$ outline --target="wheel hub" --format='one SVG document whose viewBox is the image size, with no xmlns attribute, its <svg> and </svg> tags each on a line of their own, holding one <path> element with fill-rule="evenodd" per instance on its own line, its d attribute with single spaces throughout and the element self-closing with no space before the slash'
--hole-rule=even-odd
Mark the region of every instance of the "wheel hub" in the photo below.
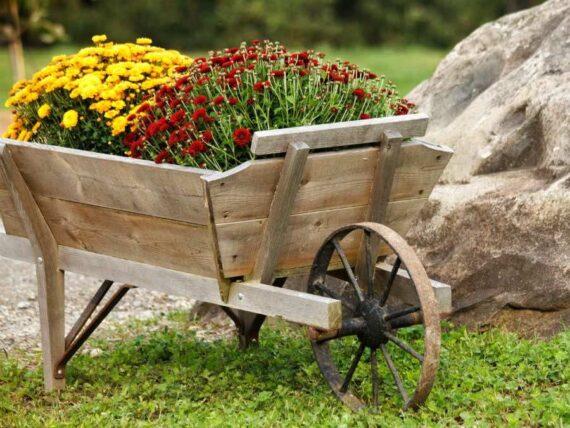
<svg viewBox="0 0 570 428">
<path fill-rule="evenodd" d="M 367 299 L 360 305 L 360 311 L 366 323 L 366 327 L 358 335 L 361 342 L 366 346 L 375 349 L 388 342 L 388 338 L 383 333 L 390 330 L 390 326 L 388 322 L 384 321 L 385 311 L 380 305 L 379 299 Z"/>
</svg>

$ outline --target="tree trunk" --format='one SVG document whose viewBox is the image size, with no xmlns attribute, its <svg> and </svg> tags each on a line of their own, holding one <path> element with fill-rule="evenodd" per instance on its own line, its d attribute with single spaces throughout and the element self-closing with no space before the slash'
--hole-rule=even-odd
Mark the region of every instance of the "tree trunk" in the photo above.
<svg viewBox="0 0 570 428">
<path fill-rule="evenodd" d="M 9 9 L 13 24 L 13 37 L 11 37 L 9 44 L 9 52 L 12 69 L 12 74 L 14 82 L 25 78 L 25 65 L 23 49 L 21 37 L 21 31 L 18 6 L 18 0 L 9 0 Z"/>
</svg>

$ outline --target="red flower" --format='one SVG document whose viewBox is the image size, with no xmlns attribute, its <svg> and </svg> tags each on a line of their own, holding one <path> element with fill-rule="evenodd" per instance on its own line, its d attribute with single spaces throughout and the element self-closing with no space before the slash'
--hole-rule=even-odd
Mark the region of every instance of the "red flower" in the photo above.
<svg viewBox="0 0 570 428">
<path fill-rule="evenodd" d="M 267 88 L 271 86 L 271 83 L 268 81 L 258 81 L 260 82 L 256 82 L 253 86 L 254 91 L 258 92 L 262 92 Z"/>
<path fill-rule="evenodd" d="M 211 71 L 211 67 L 206 64 L 201 64 L 199 67 L 199 71 L 202 73 L 209 73 L 207 72 Z"/>
<path fill-rule="evenodd" d="M 368 75 L 368 78 L 371 79 L 376 79 L 377 77 L 378 76 L 374 73 L 370 72 Z"/>
<path fill-rule="evenodd" d="M 271 75 L 276 78 L 282 78 L 286 75 L 285 74 L 284 70 L 275 70 L 271 72 Z"/>
<path fill-rule="evenodd" d="M 193 112 L 192 116 L 192 120 L 195 122 L 199 121 L 200 119 L 207 120 L 208 118 L 207 112 L 205 108 L 199 108 Z"/>
<path fill-rule="evenodd" d="M 225 49 L 227 53 L 233 54 L 239 51 L 239 48 L 235 47 L 231 48 L 229 48 Z"/>
<path fill-rule="evenodd" d="M 169 124 L 164 117 L 162 118 L 160 118 L 156 123 L 159 131 L 166 131 L 169 127 L 170 126 Z"/>
<path fill-rule="evenodd" d="M 168 146 L 170 147 L 174 145 L 179 142 L 179 136 L 177 132 L 173 132 L 170 136 L 167 142 Z"/>
<path fill-rule="evenodd" d="M 228 103 L 232 106 L 236 105 L 237 104 L 239 100 L 235 97 L 232 97 L 228 99 Z"/>
<path fill-rule="evenodd" d="M 206 96 L 204 95 L 198 95 L 193 101 L 194 104 L 198 105 L 207 103 L 208 100 Z"/>
<path fill-rule="evenodd" d="M 225 62 L 222 65 L 222 67 L 227 68 L 231 67 L 234 63 L 234 61 L 230 60 Z"/>
<path fill-rule="evenodd" d="M 172 158 L 170 154 L 165 150 L 163 150 L 159 152 L 155 159 L 155 163 L 159 164 L 165 162 L 171 162 Z"/>
<path fill-rule="evenodd" d="M 173 98 L 169 103 L 170 108 L 175 108 L 182 103 L 181 102 L 179 99 Z"/>
<path fill-rule="evenodd" d="M 352 95 L 354 95 L 356 98 L 361 99 L 365 98 L 366 94 L 366 92 L 361 88 L 357 88 L 353 90 Z"/>
<path fill-rule="evenodd" d="M 256 60 L 258 57 L 259 56 L 255 53 L 249 53 L 247 56 L 247 60 Z"/>
<path fill-rule="evenodd" d="M 241 54 L 236 54 L 231 57 L 232 61 L 236 62 L 236 63 L 245 61 L 244 60 L 244 56 Z"/>
<path fill-rule="evenodd" d="M 212 132 L 209 130 L 207 130 L 203 132 L 202 137 L 203 141 L 207 142 L 211 142 L 213 138 Z"/>
<path fill-rule="evenodd" d="M 196 83 L 201 86 L 209 82 L 209 78 L 207 77 L 203 77 L 199 79 Z"/>
<path fill-rule="evenodd" d="M 186 66 L 177 66 L 175 69 L 175 71 L 181 73 L 179 72 L 183 72 L 187 70 L 189 68 Z"/>
<path fill-rule="evenodd" d="M 253 39 L 255 40 L 251 40 L 251 44 L 256 45 L 260 44 L 262 42 L 258 39 Z"/>
<path fill-rule="evenodd" d="M 131 114 L 127 117 L 127 121 L 133 121 L 136 117 L 136 115 L 135 114 Z"/>
<path fill-rule="evenodd" d="M 366 113 L 363 113 L 358 117 L 362 120 L 366 119 L 370 119 L 371 117 L 370 115 Z"/>
<path fill-rule="evenodd" d="M 213 100 L 213 102 L 215 105 L 219 105 L 223 103 L 224 103 L 225 99 L 223 96 L 216 96 Z"/>
<path fill-rule="evenodd" d="M 181 87 L 185 85 L 188 81 L 190 76 L 186 75 L 177 80 L 175 85 L 177 89 L 181 89 Z"/>
<path fill-rule="evenodd" d="M 246 105 L 251 105 L 255 104 L 255 99 L 253 98 L 248 98 L 246 102 L 248 104 Z"/>
<path fill-rule="evenodd" d="M 180 109 L 171 115 L 169 121 L 171 125 L 175 125 L 179 123 L 185 117 L 186 113 L 184 109 Z"/>
<path fill-rule="evenodd" d="M 207 146 L 200 140 L 196 140 L 191 143 L 187 149 L 187 153 L 191 156 L 194 157 L 200 153 L 202 153 L 206 151 L 207 150 Z"/>
<path fill-rule="evenodd" d="M 239 128 L 234 131 L 233 136 L 234 143 L 239 147 L 242 148 L 246 147 L 251 141 L 252 137 L 251 132 L 249 129 L 245 128 Z"/>
</svg>

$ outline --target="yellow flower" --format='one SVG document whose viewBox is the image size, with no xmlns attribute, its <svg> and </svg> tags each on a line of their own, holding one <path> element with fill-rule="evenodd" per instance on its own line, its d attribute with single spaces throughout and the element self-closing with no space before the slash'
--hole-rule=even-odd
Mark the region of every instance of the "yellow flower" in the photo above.
<svg viewBox="0 0 570 428">
<path fill-rule="evenodd" d="M 107 36 L 105 35 L 94 35 L 92 38 L 92 42 L 96 44 L 102 43 L 106 41 L 107 40 Z"/>
<path fill-rule="evenodd" d="M 124 132 L 127 122 L 127 120 L 125 116 L 119 116 L 115 118 L 114 118 L 112 122 L 112 136 L 116 136 Z"/>
<path fill-rule="evenodd" d="M 139 45 L 148 45 L 152 44 L 152 40 L 149 38 L 141 37 L 136 39 L 136 43 Z"/>
<path fill-rule="evenodd" d="M 61 123 L 63 127 L 67 129 L 72 128 L 76 126 L 78 121 L 78 113 L 74 110 L 68 110 L 63 116 L 62 122 Z"/>
<path fill-rule="evenodd" d="M 40 119 L 42 119 L 50 115 L 51 111 L 51 107 L 46 103 L 44 103 L 37 111 L 37 113 Z"/>
<path fill-rule="evenodd" d="M 35 134 L 41 125 L 41 122 L 37 122 L 33 127 L 31 132 L 33 133 L 31 134 Z"/>
</svg>

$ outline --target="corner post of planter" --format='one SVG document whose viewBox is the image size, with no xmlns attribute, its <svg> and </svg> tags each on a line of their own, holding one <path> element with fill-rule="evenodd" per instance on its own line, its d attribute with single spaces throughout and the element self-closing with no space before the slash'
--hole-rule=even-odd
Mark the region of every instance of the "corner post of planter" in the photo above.
<svg viewBox="0 0 570 428">
<path fill-rule="evenodd" d="M 388 204 L 394 180 L 395 171 L 397 167 L 398 163 L 400 149 L 403 138 L 399 132 L 387 130 L 382 133 L 380 140 L 377 163 L 370 193 L 366 221 L 384 224 L 386 221 Z M 364 241 L 366 241 L 362 239 L 356 265 L 356 271 L 358 278 L 367 278 L 365 258 L 366 251 Z M 380 243 L 377 238 L 371 237 L 371 254 L 377 254 L 380 248 Z M 376 259 L 371 261 L 375 263 Z"/>
<path fill-rule="evenodd" d="M 31 244 L 35 260 L 37 280 L 44 373 L 44 383 L 46 391 L 63 389 L 65 385 L 63 368 L 58 370 L 57 366 L 65 351 L 64 294 L 64 273 L 59 267 L 58 245 L 44 217 L 22 175 L 13 157 L 10 145 L 2 144 L 0 148 L 0 165 L 1 173 L 6 177 L 6 182 L 17 211 L 22 220 L 26 233 Z"/>
</svg>

